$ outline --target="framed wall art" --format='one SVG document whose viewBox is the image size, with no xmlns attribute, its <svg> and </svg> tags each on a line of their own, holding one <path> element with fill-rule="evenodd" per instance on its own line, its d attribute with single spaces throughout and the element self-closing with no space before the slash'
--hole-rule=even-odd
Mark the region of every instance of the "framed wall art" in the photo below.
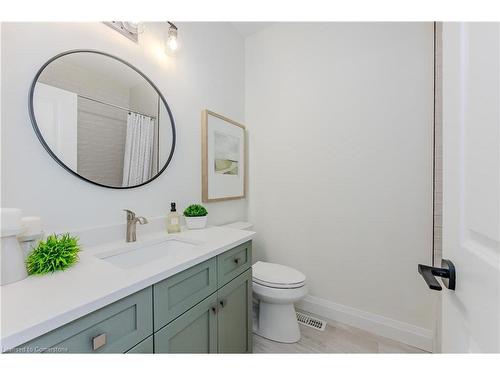
<svg viewBox="0 0 500 375">
<path fill-rule="evenodd" d="M 246 189 L 246 142 L 245 140 L 246 134 L 244 126 L 228 118 L 208 110 L 202 110 L 202 127 L 201 131 L 202 139 L 202 202 L 212 202 L 235 199 L 240 199 L 245 197 Z"/>
</svg>

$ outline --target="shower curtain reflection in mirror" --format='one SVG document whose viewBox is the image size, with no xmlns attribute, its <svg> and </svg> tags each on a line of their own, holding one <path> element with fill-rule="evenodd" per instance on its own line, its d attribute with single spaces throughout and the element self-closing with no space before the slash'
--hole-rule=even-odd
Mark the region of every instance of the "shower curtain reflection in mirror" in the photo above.
<svg viewBox="0 0 500 375">
<path fill-rule="evenodd" d="M 123 186 L 132 186 L 137 185 L 149 180 L 155 174 L 153 161 L 154 155 L 153 149 L 154 147 L 154 140 L 155 124 L 154 120 L 150 117 L 131 112 L 127 118 L 127 127 L 124 158 Z"/>
</svg>

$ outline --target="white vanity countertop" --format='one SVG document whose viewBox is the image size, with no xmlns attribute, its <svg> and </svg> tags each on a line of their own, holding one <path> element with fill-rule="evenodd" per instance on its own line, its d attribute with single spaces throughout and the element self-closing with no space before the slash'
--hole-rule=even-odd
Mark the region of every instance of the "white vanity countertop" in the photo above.
<svg viewBox="0 0 500 375">
<path fill-rule="evenodd" d="M 80 261 L 70 269 L 42 276 L 31 276 L 21 281 L 0 287 L 1 297 L 1 351 L 6 351 L 127 296 L 228 250 L 253 238 L 255 232 L 235 229 L 227 227 L 211 227 L 206 229 L 186 231 L 173 235 L 168 235 L 163 232 L 141 236 L 137 242 L 128 244 L 123 241 L 110 243 L 89 247 L 83 247 L 79 255 Z M 197 243 L 195 251 L 179 252 L 133 268 L 122 269 L 94 255 L 120 247 L 146 245 L 168 238 L 190 241 Z"/>
</svg>

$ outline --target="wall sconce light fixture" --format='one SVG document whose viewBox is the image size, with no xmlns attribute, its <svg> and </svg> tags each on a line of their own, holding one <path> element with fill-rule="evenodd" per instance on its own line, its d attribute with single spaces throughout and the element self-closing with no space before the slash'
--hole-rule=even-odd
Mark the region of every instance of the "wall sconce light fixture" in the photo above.
<svg viewBox="0 0 500 375">
<path fill-rule="evenodd" d="M 167 22 L 169 26 L 167 34 L 167 38 L 166 42 L 165 51 L 167 55 L 171 56 L 175 55 L 176 52 L 179 48 L 178 33 L 178 29 L 176 25 L 171 22 L 167 21 Z"/>
</svg>

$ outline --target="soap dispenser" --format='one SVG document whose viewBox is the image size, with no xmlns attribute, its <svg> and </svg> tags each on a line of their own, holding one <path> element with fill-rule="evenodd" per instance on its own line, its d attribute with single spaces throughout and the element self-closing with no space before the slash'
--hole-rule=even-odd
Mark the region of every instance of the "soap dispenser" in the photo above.
<svg viewBox="0 0 500 375">
<path fill-rule="evenodd" d="M 176 208 L 176 203 L 172 201 L 171 205 L 171 209 L 169 213 L 166 218 L 166 226 L 168 234 L 173 233 L 178 233 L 181 231 L 180 224 L 180 215 L 177 213 Z"/>
</svg>

